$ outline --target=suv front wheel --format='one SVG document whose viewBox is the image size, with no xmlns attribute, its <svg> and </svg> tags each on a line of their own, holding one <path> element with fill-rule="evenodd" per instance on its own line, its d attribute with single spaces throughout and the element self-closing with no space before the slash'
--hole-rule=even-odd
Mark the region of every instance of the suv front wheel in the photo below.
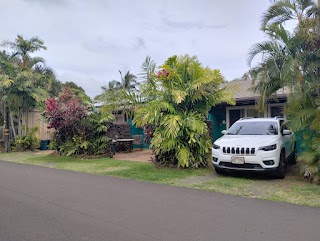
<svg viewBox="0 0 320 241">
<path fill-rule="evenodd" d="M 223 169 L 218 167 L 214 167 L 216 172 L 217 173 L 221 175 L 225 175 L 226 174 L 226 170 Z"/>
</svg>

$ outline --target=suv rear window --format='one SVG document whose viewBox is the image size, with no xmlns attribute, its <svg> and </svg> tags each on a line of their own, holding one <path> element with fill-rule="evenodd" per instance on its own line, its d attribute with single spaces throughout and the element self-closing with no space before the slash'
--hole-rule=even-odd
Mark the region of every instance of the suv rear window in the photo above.
<svg viewBox="0 0 320 241">
<path fill-rule="evenodd" d="M 237 122 L 233 124 L 227 132 L 226 134 L 229 135 L 277 135 L 278 133 L 277 122 L 272 121 L 260 122 L 246 122 L 240 121 L 242 122 Z"/>
</svg>

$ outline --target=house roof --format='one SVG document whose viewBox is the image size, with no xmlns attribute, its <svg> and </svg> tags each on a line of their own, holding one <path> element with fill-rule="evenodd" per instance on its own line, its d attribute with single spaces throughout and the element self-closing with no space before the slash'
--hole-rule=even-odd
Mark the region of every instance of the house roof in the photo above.
<svg viewBox="0 0 320 241">
<path fill-rule="evenodd" d="M 226 87 L 228 89 L 232 91 L 232 97 L 237 101 L 258 99 L 259 98 L 259 94 L 258 93 L 254 93 L 250 88 L 254 86 L 252 80 L 244 80 L 240 81 L 235 81 L 224 83 L 223 82 L 222 87 Z M 287 88 L 283 88 L 283 89 L 278 90 L 275 96 L 273 97 L 281 98 L 285 98 L 289 94 L 289 90 Z"/>
</svg>

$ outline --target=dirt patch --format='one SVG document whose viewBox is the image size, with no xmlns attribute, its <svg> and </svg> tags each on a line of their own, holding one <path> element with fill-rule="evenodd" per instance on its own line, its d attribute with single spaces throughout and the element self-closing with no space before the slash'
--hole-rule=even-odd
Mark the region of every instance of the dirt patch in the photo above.
<svg viewBox="0 0 320 241">
<path fill-rule="evenodd" d="M 42 166 L 51 168 L 55 168 L 55 164 L 53 163 L 47 162 L 45 162 L 41 164 Z"/>
<path fill-rule="evenodd" d="M 35 154 L 46 155 L 50 155 L 54 153 L 56 151 L 52 150 L 39 150 L 38 152 L 37 150 Z"/>
<path fill-rule="evenodd" d="M 152 150 L 147 149 L 147 150 L 140 151 L 142 150 L 134 150 L 131 152 L 125 153 L 127 152 L 117 152 L 113 157 L 114 159 L 121 160 L 131 161 L 144 162 L 150 162 L 153 155 L 153 154 Z"/>
<path fill-rule="evenodd" d="M 178 185 L 187 186 L 191 186 L 197 184 L 198 184 L 210 181 L 218 176 L 217 175 L 214 171 L 210 174 L 203 176 L 196 177 L 198 176 L 177 180 L 176 183 Z"/>
</svg>

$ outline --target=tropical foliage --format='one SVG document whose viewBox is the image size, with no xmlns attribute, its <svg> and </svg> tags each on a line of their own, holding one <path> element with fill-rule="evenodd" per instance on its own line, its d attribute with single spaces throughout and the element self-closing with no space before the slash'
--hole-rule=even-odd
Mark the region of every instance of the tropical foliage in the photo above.
<svg viewBox="0 0 320 241">
<path fill-rule="evenodd" d="M 16 151 L 21 151 L 30 150 L 32 151 L 39 147 L 40 141 L 40 140 L 37 135 L 38 129 L 38 127 L 34 127 L 27 130 L 27 134 L 25 136 L 21 137 L 17 137 L 17 138 L 13 144 L 13 149 Z"/>
<path fill-rule="evenodd" d="M 320 180 L 320 105 L 320 31 L 320 18 L 319 9 L 314 1 L 310 0 L 277 0 L 271 5 L 263 16 L 262 25 L 262 30 L 268 35 L 268 40 L 254 45 L 250 50 L 248 60 L 251 64 L 253 60 L 260 56 L 259 63 L 252 68 L 251 74 L 256 81 L 254 90 L 261 94 L 260 106 L 263 107 L 267 98 L 273 95 L 279 90 L 286 87 L 291 93 L 288 100 L 288 104 L 287 113 L 289 118 L 289 122 L 294 131 L 299 131 L 303 130 L 305 134 L 306 151 L 302 154 L 302 158 L 308 162 L 307 171 L 311 179 L 318 181 Z M 290 31 L 285 28 L 285 23 L 290 20 L 296 22 L 294 29 Z"/>
<path fill-rule="evenodd" d="M 56 79 L 52 70 L 45 65 L 45 60 L 40 57 L 34 57 L 33 54 L 37 51 L 46 49 L 43 41 L 36 37 L 30 39 L 26 39 L 19 35 L 14 41 L 3 41 L 2 46 L 10 50 L 8 51 L 0 51 L 0 98 L 5 107 L 4 109 L 9 112 L 11 129 L 13 132 L 13 139 L 21 138 L 27 134 L 27 119 L 29 110 L 39 106 L 44 103 L 45 99 L 56 94 L 59 90 L 60 86 L 60 82 Z M 17 130 L 13 126 L 18 126 Z"/>
<path fill-rule="evenodd" d="M 151 142 L 151 146 L 156 154 L 156 161 L 161 164 L 167 164 L 176 165 L 182 167 L 198 167 L 207 165 L 210 154 L 212 143 L 205 120 L 211 107 L 217 103 L 224 101 L 230 102 L 228 94 L 225 90 L 220 88 L 223 78 L 218 70 L 212 70 L 207 67 L 202 66 L 196 57 L 191 57 L 187 55 L 179 57 L 175 56 L 170 57 L 160 68 L 155 79 L 153 77 L 149 87 L 153 98 L 144 97 L 149 100 L 136 106 L 134 119 L 134 123 L 140 126 L 151 125 L 155 127 Z"/>
<path fill-rule="evenodd" d="M 69 89 L 65 87 L 58 98 L 49 98 L 46 102 L 46 107 L 43 116 L 48 122 L 50 128 L 54 128 L 53 143 L 54 149 L 63 155 L 101 155 L 110 154 L 110 140 L 108 139 L 106 134 L 109 124 L 113 117 L 109 114 L 103 114 L 98 110 L 89 105 L 81 98 L 77 96 Z"/>
</svg>

